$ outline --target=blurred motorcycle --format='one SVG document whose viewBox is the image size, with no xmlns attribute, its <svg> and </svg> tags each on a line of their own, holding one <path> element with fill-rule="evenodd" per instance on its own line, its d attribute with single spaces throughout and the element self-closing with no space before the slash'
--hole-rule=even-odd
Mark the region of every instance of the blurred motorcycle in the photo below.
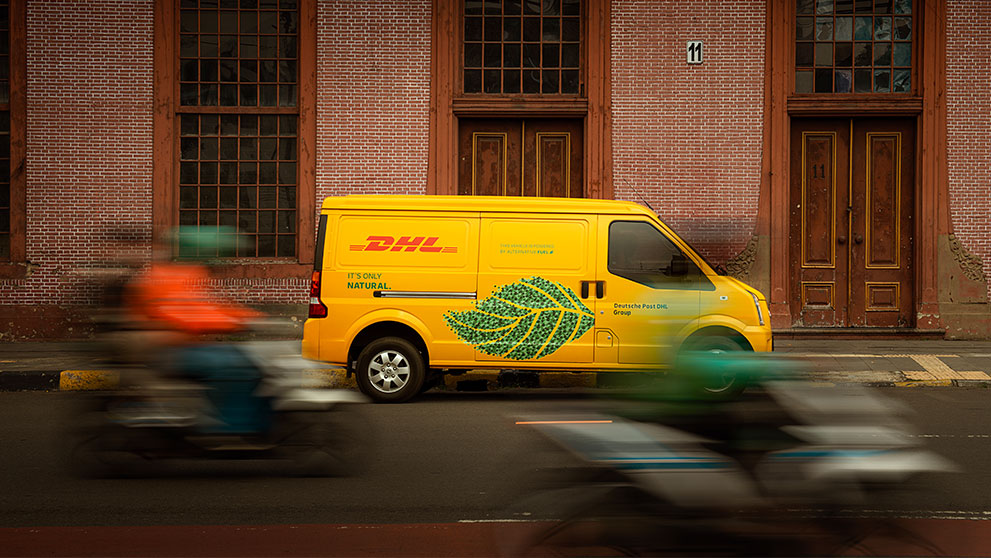
<svg viewBox="0 0 991 558">
<path fill-rule="evenodd" d="M 940 555 L 930 543 L 886 520 L 865 520 L 849 513 L 883 491 L 901 488 L 920 474 L 953 471 L 953 464 L 920 446 L 903 419 L 905 409 L 865 388 L 820 388 L 804 382 L 773 379 L 760 382 L 759 389 L 736 401 L 693 400 L 680 397 L 644 398 L 605 414 L 567 413 L 521 419 L 516 422 L 534 428 L 561 448 L 578 457 L 583 466 L 556 472 L 556 487 L 546 488 L 513 507 L 514 518 L 537 522 L 542 526 L 510 542 L 507 555 L 836 555 L 846 551 L 869 552 L 870 539 L 895 538 L 926 555 Z"/>
<path fill-rule="evenodd" d="M 83 476 L 128 476 L 154 474 L 166 466 L 186 460 L 238 459 L 275 460 L 290 474 L 308 476 L 350 475 L 359 472 L 367 462 L 371 442 L 361 403 L 367 400 L 355 391 L 339 389 L 318 389 L 304 384 L 300 370 L 308 366 L 302 358 L 277 358 L 263 341 L 239 345 L 244 366 L 255 366 L 259 372 L 246 377 L 227 373 L 231 369 L 218 366 L 206 381 L 194 381 L 148 368 L 121 369 L 121 388 L 109 391 L 81 394 L 80 411 L 73 416 L 69 426 L 71 453 L 69 461 L 74 472 Z M 206 355 L 223 347 L 206 345 L 201 349 Z M 229 368 L 231 360 L 228 354 L 217 360 Z"/>
</svg>

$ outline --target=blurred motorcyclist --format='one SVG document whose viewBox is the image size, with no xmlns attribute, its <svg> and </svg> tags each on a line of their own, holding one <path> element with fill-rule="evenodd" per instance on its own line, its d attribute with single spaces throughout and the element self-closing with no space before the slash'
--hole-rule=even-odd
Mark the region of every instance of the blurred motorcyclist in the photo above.
<svg viewBox="0 0 991 558">
<path fill-rule="evenodd" d="M 129 283 L 125 296 L 125 310 L 141 340 L 130 349 L 144 352 L 144 359 L 151 368 L 203 383 L 218 420 L 203 426 L 204 433 L 229 434 L 249 434 L 262 431 L 267 427 L 270 411 L 267 400 L 256 395 L 255 391 L 261 378 L 261 370 L 238 345 L 206 339 L 207 334 L 232 334 L 245 330 L 249 321 L 258 317 L 258 313 L 244 306 L 218 300 L 210 286 L 210 270 L 206 264 L 212 258 L 227 252 L 237 235 L 221 230 L 201 231 L 194 229 L 180 228 L 167 238 L 178 250 L 179 259 L 159 258 Z M 157 250 L 161 254 L 170 254 L 171 250 Z"/>
</svg>

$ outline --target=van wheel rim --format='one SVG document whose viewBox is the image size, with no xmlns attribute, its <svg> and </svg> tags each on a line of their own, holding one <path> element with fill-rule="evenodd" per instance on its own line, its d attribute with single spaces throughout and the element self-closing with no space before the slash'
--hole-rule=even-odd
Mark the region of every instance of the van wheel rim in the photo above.
<svg viewBox="0 0 991 558">
<path fill-rule="evenodd" d="M 367 372 L 371 385 L 377 390 L 383 393 L 394 393 L 404 388 L 409 380 L 411 371 L 409 363 L 405 356 L 396 351 L 387 350 L 380 352 L 371 359 Z"/>
</svg>

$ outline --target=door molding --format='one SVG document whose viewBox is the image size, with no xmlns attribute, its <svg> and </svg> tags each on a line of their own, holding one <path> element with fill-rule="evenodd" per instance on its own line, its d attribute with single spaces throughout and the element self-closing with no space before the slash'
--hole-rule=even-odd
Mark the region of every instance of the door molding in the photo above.
<svg viewBox="0 0 991 558">
<path fill-rule="evenodd" d="M 769 302 L 772 328 L 790 328 L 793 321 L 790 305 L 789 221 L 790 195 L 791 123 L 792 117 L 916 116 L 916 181 L 914 233 L 915 301 L 916 329 L 942 328 L 938 304 L 938 273 L 937 246 L 938 238 L 951 232 L 946 158 L 945 53 L 946 0 L 915 0 L 914 11 L 918 16 L 913 78 L 915 85 L 913 95 L 891 96 L 864 95 L 794 96 L 794 2 L 768 2 L 766 11 L 764 121 L 762 174 L 756 233 L 769 239 Z"/>
<path fill-rule="evenodd" d="M 587 198 L 613 199 L 611 121 L 611 2 L 607 0 L 585 0 L 583 8 L 586 12 L 583 42 L 584 97 L 564 96 L 555 98 L 520 95 L 505 96 L 485 95 L 460 95 L 460 55 L 463 30 L 461 0 L 433 0 L 431 30 L 431 59 L 429 151 L 426 194 L 455 195 L 458 189 L 458 119 L 465 117 L 526 117 L 531 118 L 578 117 L 584 120 L 583 164 L 584 190 Z"/>
</svg>

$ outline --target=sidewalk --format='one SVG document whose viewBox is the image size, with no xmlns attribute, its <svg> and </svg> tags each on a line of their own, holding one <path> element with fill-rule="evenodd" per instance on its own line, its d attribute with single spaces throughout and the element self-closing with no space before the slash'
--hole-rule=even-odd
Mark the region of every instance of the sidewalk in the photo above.
<svg viewBox="0 0 991 558">
<path fill-rule="evenodd" d="M 991 341 L 895 340 L 781 340 L 775 342 L 775 353 L 804 362 L 811 380 L 829 384 L 855 383 L 882 386 L 951 385 L 978 385 L 991 387 Z M 0 343 L 0 391 L 102 389 L 115 386 L 118 378 L 97 344 L 91 341 L 66 341 L 62 342 L 34 342 Z M 538 374 L 509 371 L 476 371 L 446 378 L 445 388 L 478 391 L 502 387 L 594 387 L 609 384 L 601 378 L 609 374 L 557 372 Z M 308 362 L 312 369 L 305 375 L 328 387 L 354 387 L 353 378 L 345 380 L 343 370 Z M 299 340 L 265 341 L 275 353 L 288 358 L 299 355 Z"/>
</svg>

